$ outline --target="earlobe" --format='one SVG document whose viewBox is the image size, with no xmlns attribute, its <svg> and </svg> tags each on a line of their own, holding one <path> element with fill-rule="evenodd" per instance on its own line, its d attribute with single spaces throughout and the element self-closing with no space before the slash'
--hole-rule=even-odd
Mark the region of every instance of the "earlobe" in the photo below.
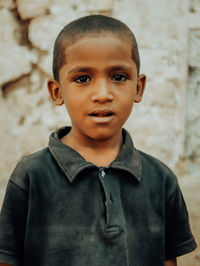
<svg viewBox="0 0 200 266">
<path fill-rule="evenodd" d="M 134 102 L 138 103 L 142 101 L 142 98 L 144 93 L 146 82 L 146 76 L 144 74 L 140 74 L 142 75 L 139 75 L 137 83 L 137 89 L 136 94 L 134 98 Z"/>
<path fill-rule="evenodd" d="M 47 84 L 49 93 L 52 100 L 54 101 L 55 105 L 61 106 L 64 102 L 64 100 L 63 100 L 61 92 L 59 83 L 55 80 L 53 79 L 49 79 Z"/>
</svg>

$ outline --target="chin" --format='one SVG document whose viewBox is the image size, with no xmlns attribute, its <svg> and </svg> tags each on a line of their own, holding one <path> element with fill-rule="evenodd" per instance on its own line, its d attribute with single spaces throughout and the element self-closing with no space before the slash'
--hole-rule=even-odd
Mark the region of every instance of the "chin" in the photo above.
<svg viewBox="0 0 200 266">
<path fill-rule="evenodd" d="M 93 140 L 96 141 L 105 141 L 110 139 L 116 135 L 116 133 L 111 132 L 107 132 L 103 131 L 105 132 L 96 132 L 92 134 L 89 134 L 88 137 Z"/>
</svg>

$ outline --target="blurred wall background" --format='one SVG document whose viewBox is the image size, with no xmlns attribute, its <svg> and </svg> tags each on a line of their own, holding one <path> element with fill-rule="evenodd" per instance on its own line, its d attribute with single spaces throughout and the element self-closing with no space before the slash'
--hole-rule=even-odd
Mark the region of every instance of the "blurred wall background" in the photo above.
<svg viewBox="0 0 200 266">
<path fill-rule="evenodd" d="M 38 149 L 46 145 L 50 133 L 59 127 L 71 123 L 64 107 L 55 108 L 50 101 L 46 87 L 48 77 L 52 76 L 51 68 L 52 62 L 52 49 L 55 38 L 64 25 L 72 20 L 84 15 L 100 13 L 118 18 L 125 22 L 134 32 L 139 44 L 141 60 L 141 73 L 145 73 L 148 78 L 143 103 L 134 106 L 134 111 L 125 126 L 133 136 L 136 147 L 157 157 L 170 166 L 178 176 L 188 206 L 191 219 L 191 226 L 197 241 L 200 245 L 200 214 L 199 210 L 200 202 L 200 163 L 200 41 L 200 0 L 176 0 L 172 1 L 164 0 L 57 0 L 0 0 L 0 122 L 1 126 L 0 135 L 1 139 L 0 160 L 0 207 L 3 199 L 7 182 L 13 169 L 22 156 Z M 195 266 L 200 265 L 200 250 L 199 247 L 196 251 L 179 259 L 179 266 Z"/>
</svg>

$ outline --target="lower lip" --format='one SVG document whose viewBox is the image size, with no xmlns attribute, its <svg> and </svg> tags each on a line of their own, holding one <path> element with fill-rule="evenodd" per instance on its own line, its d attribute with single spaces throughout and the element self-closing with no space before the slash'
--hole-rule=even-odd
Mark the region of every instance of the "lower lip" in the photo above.
<svg viewBox="0 0 200 266">
<path fill-rule="evenodd" d="M 110 115 L 112 116 L 101 116 L 103 117 L 99 116 L 89 116 L 89 118 L 93 121 L 97 123 L 107 123 L 113 120 L 114 119 L 114 115 Z"/>
</svg>

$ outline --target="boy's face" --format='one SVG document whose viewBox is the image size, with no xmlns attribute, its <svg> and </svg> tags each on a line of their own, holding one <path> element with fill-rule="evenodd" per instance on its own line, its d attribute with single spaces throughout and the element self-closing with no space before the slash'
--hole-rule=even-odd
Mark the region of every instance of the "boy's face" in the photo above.
<svg viewBox="0 0 200 266">
<path fill-rule="evenodd" d="M 54 80 L 49 80 L 48 85 L 49 91 L 56 105 L 60 105 L 65 104 L 71 119 L 72 127 L 70 134 L 79 139 L 102 141 L 119 136 L 121 137 L 121 130 L 123 125 L 129 116 L 131 112 L 134 102 L 139 102 L 141 101 L 145 85 L 145 75 L 138 76 L 135 62 L 132 60 L 131 43 L 128 39 L 123 39 L 111 34 L 102 33 L 95 36 L 85 36 L 66 48 L 66 63 L 59 71 L 60 82 L 59 83 Z"/>
</svg>

